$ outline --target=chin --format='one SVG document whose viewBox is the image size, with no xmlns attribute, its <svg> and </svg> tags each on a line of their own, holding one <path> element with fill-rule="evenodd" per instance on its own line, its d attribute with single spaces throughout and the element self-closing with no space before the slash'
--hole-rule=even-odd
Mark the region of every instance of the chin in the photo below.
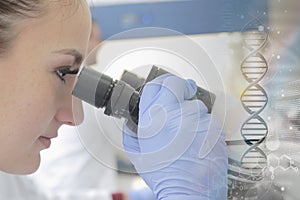
<svg viewBox="0 0 300 200">
<path fill-rule="evenodd" d="M 38 160 L 34 160 L 34 162 L 28 163 L 29 164 L 25 166 L 24 164 L 23 166 L 20 170 L 20 174 L 24 175 L 27 174 L 31 174 L 37 171 L 40 165 L 40 158 L 39 156 Z"/>
<path fill-rule="evenodd" d="M 25 170 L 21 171 L 20 175 L 32 174 L 33 173 L 37 171 L 40 165 L 40 162 L 39 164 L 33 167 L 27 168 L 29 169 L 23 169 Z"/>
<path fill-rule="evenodd" d="M 32 157 L 28 159 L 16 162 L 13 162 L 14 164 L 9 165 L 2 169 L 0 170 L 2 171 L 10 174 L 21 175 L 31 174 L 35 172 L 36 172 L 40 165 L 40 156 L 36 156 L 35 158 Z"/>
</svg>

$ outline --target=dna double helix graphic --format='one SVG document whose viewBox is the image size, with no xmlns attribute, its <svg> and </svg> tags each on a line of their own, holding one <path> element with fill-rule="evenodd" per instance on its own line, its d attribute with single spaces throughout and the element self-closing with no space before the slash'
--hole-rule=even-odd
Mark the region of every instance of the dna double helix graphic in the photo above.
<svg viewBox="0 0 300 200">
<path fill-rule="evenodd" d="M 260 115 L 268 103 L 268 95 L 260 83 L 264 77 L 268 70 L 268 63 L 262 52 L 268 41 L 268 34 L 261 22 L 257 18 L 247 24 L 242 32 L 243 32 L 243 42 L 247 52 L 247 56 L 243 60 L 240 67 L 241 68 L 241 72 L 248 85 L 244 90 L 240 98 L 243 107 L 248 114 L 249 112 L 249 117 L 245 120 L 240 129 L 240 133 L 244 142 L 248 147 L 241 157 L 240 161 L 229 158 L 228 183 L 228 199 L 257 199 L 262 188 L 261 186 L 258 186 L 259 181 L 263 179 L 263 172 L 267 165 L 267 157 L 263 150 L 261 150 L 260 146 L 264 141 L 268 133 L 268 128 L 266 123 Z"/>
<path fill-rule="evenodd" d="M 245 79 L 249 84 L 242 93 L 240 100 L 241 100 L 243 108 L 249 113 L 249 116 L 242 125 L 240 132 L 245 142 L 249 147 L 247 151 L 242 155 L 241 162 L 241 167 L 247 169 L 251 170 L 251 175 L 249 178 L 253 180 L 260 180 L 262 171 L 267 166 L 267 155 L 258 147 L 265 139 L 268 133 L 268 128 L 266 123 L 260 114 L 266 106 L 268 101 L 268 97 L 263 87 L 259 84 L 267 72 L 268 70 L 268 63 L 261 52 L 268 40 L 268 35 L 263 26 L 259 25 L 259 21 L 255 21 L 247 25 L 252 27 L 255 23 L 257 30 L 245 31 L 244 34 L 243 39 L 245 46 L 248 50 L 250 52 L 243 61 L 241 65 L 241 71 Z"/>
</svg>

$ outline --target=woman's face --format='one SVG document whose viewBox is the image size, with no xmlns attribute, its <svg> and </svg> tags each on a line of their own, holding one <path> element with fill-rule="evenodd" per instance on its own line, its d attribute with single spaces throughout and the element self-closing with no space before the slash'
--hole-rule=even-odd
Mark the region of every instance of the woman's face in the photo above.
<svg viewBox="0 0 300 200">
<path fill-rule="evenodd" d="M 86 53 L 91 24 L 89 10 L 88 6 L 84 0 L 65 1 L 67 0 L 54 1 L 50 1 L 46 8 L 46 13 L 40 17 L 26 20 L 21 22 L 17 26 L 20 30 L 18 37 L 14 40 L 4 57 L 0 57 L 0 85 L 1 89 L 0 108 L 0 170 L 12 173 L 22 174 L 34 172 L 38 168 L 40 161 L 40 151 L 50 146 L 50 139 L 56 137 L 58 128 L 63 124 L 75 125 L 81 122 L 83 118 L 80 102 L 73 102 L 73 106 L 74 110 L 72 110 L 72 98 L 71 93 L 73 84 L 75 79 L 75 75 L 69 75 L 61 76 L 59 69 L 72 67 L 70 70 L 77 69 Z"/>
</svg>

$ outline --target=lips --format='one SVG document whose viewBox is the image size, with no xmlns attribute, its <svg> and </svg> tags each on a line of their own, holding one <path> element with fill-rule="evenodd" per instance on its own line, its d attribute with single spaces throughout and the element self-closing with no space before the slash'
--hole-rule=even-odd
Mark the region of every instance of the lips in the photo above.
<svg viewBox="0 0 300 200">
<path fill-rule="evenodd" d="M 51 139 L 55 138 L 56 136 L 57 138 L 57 134 L 54 134 L 50 136 L 40 136 L 38 139 L 43 145 L 45 148 L 49 148 L 51 144 Z"/>
<path fill-rule="evenodd" d="M 51 139 L 43 136 L 41 136 L 37 139 L 44 145 L 45 148 L 49 148 L 51 144 Z"/>
</svg>

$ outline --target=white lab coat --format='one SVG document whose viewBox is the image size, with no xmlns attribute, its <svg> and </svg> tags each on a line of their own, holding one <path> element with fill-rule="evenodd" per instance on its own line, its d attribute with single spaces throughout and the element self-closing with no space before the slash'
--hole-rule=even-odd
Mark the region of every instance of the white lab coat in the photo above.
<svg viewBox="0 0 300 200">
<path fill-rule="evenodd" d="M 25 175 L 14 175 L 5 173 L 0 171 L 0 199 L 7 200 L 46 200 L 47 198 L 45 193 L 42 193 L 32 180 L 27 176 Z"/>
</svg>

